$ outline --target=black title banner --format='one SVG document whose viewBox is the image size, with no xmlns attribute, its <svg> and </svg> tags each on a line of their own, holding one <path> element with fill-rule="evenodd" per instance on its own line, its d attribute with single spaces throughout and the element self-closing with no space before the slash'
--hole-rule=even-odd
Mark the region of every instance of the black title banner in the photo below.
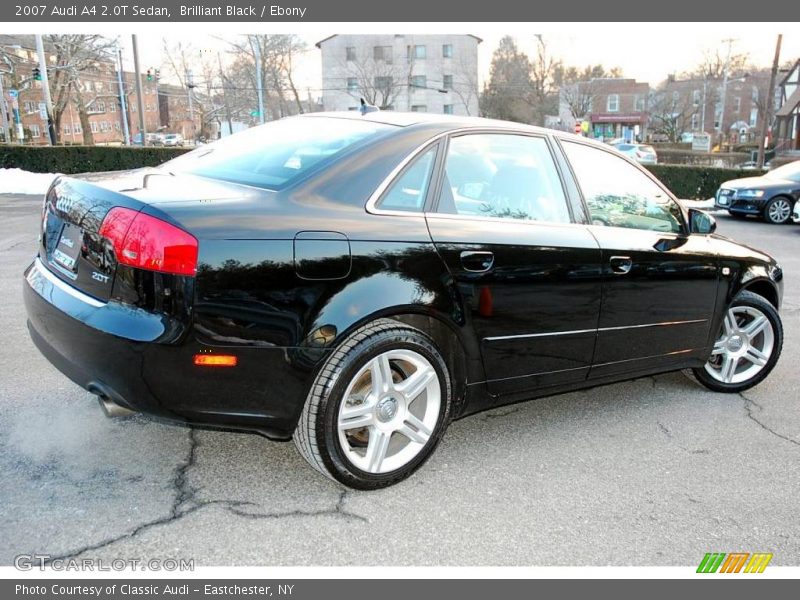
<svg viewBox="0 0 800 600">
<path fill-rule="evenodd" d="M 607 0 L 603 2 L 522 2 L 518 0 L 507 0 L 443 2 L 434 3 L 426 0 L 404 0 L 397 2 L 382 2 L 363 0 L 249 0 L 216 1 L 146 0 L 140 2 L 103 2 L 64 0 L 23 1 L 0 2 L 0 22 L 220 22 L 264 23 L 284 22 L 569 22 L 654 21 L 685 21 L 714 23 L 719 21 L 740 22 L 798 21 L 800 16 L 800 3 L 781 0 L 761 0 L 756 6 L 749 0 L 722 0 L 699 2 L 695 0 L 672 0 L 668 2 L 650 3 L 639 0 Z M 607 35 L 599 30 L 598 36 Z"/>
</svg>

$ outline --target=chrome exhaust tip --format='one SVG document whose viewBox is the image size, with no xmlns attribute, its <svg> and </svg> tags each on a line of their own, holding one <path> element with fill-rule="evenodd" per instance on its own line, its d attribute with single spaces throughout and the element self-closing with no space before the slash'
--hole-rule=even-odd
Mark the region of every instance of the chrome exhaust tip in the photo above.
<svg viewBox="0 0 800 600">
<path fill-rule="evenodd" d="M 120 405 L 107 397 L 100 395 L 97 396 L 102 409 L 108 418 L 128 417 L 135 414 L 137 412 Z"/>
</svg>

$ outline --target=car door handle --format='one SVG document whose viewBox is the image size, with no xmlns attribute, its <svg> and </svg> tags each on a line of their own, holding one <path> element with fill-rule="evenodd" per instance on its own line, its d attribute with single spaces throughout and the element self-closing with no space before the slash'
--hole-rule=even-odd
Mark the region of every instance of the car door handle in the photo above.
<svg viewBox="0 0 800 600">
<path fill-rule="evenodd" d="M 463 251 L 460 255 L 461 264 L 465 270 L 473 272 L 486 272 L 492 268 L 494 261 L 494 253 L 487 251 Z"/>
<path fill-rule="evenodd" d="M 631 270 L 632 266 L 632 261 L 630 257 L 624 256 L 613 256 L 609 258 L 609 262 L 612 272 L 616 274 L 627 274 Z"/>
</svg>

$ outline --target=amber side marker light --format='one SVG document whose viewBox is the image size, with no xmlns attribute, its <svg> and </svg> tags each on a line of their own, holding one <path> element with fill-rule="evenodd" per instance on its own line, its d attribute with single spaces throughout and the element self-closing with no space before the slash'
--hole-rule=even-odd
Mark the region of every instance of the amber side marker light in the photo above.
<svg viewBox="0 0 800 600">
<path fill-rule="evenodd" d="M 193 358 L 193 365 L 211 367 L 232 367 L 236 366 L 238 361 L 236 356 L 230 355 L 200 354 L 196 354 Z"/>
</svg>

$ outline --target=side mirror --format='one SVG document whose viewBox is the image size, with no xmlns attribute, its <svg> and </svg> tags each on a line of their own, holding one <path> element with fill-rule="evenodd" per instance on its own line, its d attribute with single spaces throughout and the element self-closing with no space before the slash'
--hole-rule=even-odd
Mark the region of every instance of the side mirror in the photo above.
<svg viewBox="0 0 800 600">
<path fill-rule="evenodd" d="M 701 210 L 693 208 L 689 208 L 689 223 L 690 233 L 705 234 L 711 234 L 715 232 L 716 228 L 716 221 L 713 216 Z"/>
</svg>

